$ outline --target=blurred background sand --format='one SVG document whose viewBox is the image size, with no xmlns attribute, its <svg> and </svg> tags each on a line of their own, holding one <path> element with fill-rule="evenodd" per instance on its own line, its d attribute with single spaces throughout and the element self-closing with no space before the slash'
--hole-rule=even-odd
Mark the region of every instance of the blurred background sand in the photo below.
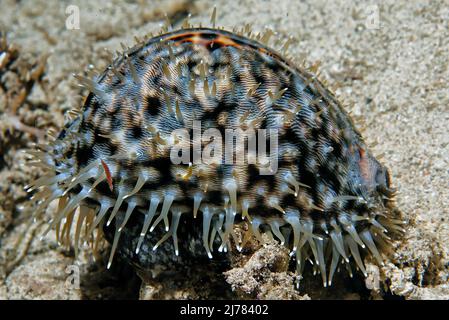
<svg viewBox="0 0 449 320">
<path fill-rule="evenodd" d="M 17 46 L 23 63 L 38 64 L 48 54 L 43 77 L 33 85 L 23 104 L 12 115 L 2 92 L 0 98 L 0 299 L 38 299 L 45 298 L 76 299 L 137 298 L 196 298 L 219 297 L 236 298 L 242 297 L 299 299 L 324 298 L 362 299 L 366 298 L 449 299 L 449 133 L 449 1 L 290 1 L 286 0 L 266 1 L 112 1 L 107 2 L 79 1 L 24 1 L 0 0 L 0 31 L 7 32 L 8 42 Z M 93 263 L 87 252 L 80 258 L 81 289 L 70 289 L 66 284 L 68 266 L 73 264 L 73 253 L 58 248 L 52 234 L 41 241 L 34 234 L 39 234 L 39 226 L 28 228 L 27 221 L 20 213 L 20 207 L 27 199 L 22 187 L 38 175 L 20 164 L 24 157 L 19 151 L 30 147 L 37 137 L 16 124 L 18 118 L 22 124 L 45 131 L 51 128 L 59 129 L 64 124 L 64 113 L 82 103 L 83 93 L 70 74 L 81 72 L 91 64 L 102 70 L 108 61 L 104 49 L 121 50 L 120 42 L 133 45 L 133 37 L 158 31 L 163 23 L 165 11 L 175 27 L 179 27 L 188 13 L 192 14 L 190 22 L 208 24 L 214 3 L 218 8 L 217 23 L 230 29 L 250 22 L 257 33 L 271 27 L 283 42 L 291 36 L 298 40 L 290 46 L 291 54 L 310 63 L 321 61 L 320 72 L 331 86 L 339 85 L 337 95 L 351 113 L 373 151 L 390 170 L 394 184 L 398 189 L 397 203 L 407 219 L 407 228 L 404 240 L 396 244 L 394 260 L 380 269 L 368 262 L 370 273 L 369 279 L 355 279 L 355 284 L 342 281 L 329 289 L 320 288 L 318 279 L 306 279 L 299 292 L 292 289 L 293 274 L 286 271 L 285 262 L 272 269 L 273 261 L 284 262 L 286 253 L 277 244 L 268 244 L 246 259 L 236 259 L 229 272 L 202 283 L 203 295 L 189 282 L 165 284 L 154 282 L 141 286 L 137 278 L 127 276 L 129 269 L 104 272 L 104 265 Z M 80 30 L 66 29 L 66 7 L 74 4 L 80 8 Z M 377 278 L 389 289 L 387 293 L 379 289 Z M 25 238 L 14 248 L 19 236 L 24 234 Z"/>
</svg>

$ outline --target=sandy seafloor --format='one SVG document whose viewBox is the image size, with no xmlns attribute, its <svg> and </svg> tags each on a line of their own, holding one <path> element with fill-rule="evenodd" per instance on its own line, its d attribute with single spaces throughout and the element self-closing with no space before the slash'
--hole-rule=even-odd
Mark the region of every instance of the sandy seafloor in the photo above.
<svg viewBox="0 0 449 320">
<path fill-rule="evenodd" d="M 369 299 L 449 299 L 449 293 L 449 43 L 449 1 L 290 1 L 286 0 L 266 1 L 259 0 L 223 1 L 113 1 L 109 4 L 91 1 L 24 1 L 0 0 L 0 29 L 8 33 L 8 42 L 17 46 L 23 64 L 33 64 L 49 53 L 42 79 L 33 84 L 23 104 L 13 113 L 6 104 L 5 92 L 0 92 L 0 299 L 149 299 L 194 298 Z M 102 69 L 108 61 L 103 49 L 119 50 L 121 42 L 131 46 L 134 36 L 159 31 L 165 11 L 178 28 L 188 11 L 192 14 L 191 22 L 207 24 L 214 3 L 218 6 L 217 23 L 231 29 L 249 22 L 257 32 L 271 27 L 284 42 L 290 35 L 299 40 L 289 46 L 292 56 L 305 58 L 307 62 L 321 61 L 320 72 L 331 86 L 339 84 L 336 94 L 346 105 L 373 151 L 391 171 L 394 184 L 398 189 L 397 204 L 407 220 L 405 235 L 401 241 L 395 242 L 393 259 L 380 269 L 367 261 L 369 276 L 366 280 L 358 276 L 351 280 L 338 273 L 332 288 L 322 288 L 319 276 L 306 275 L 298 291 L 293 289 L 293 273 L 287 270 L 287 251 L 275 243 L 265 245 L 253 254 L 242 258 L 236 254 L 226 275 L 218 274 L 199 279 L 187 274 L 184 280 L 152 280 L 143 286 L 126 266 L 106 271 L 103 263 L 94 263 L 87 249 L 82 251 L 79 261 L 81 282 L 79 289 L 68 286 L 66 268 L 74 263 L 73 252 L 58 247 L 52 233 L 39 242 L 42 225 L 28 225 L 26 216 L 19 210 L 28 198 L 22 187 L 38 176 L 36 171 L 22 165 L 24 157 L 20 150 L 31 148 L 37 140 L 34 132 L 20 123 L 46 131 L 50 128 L 58 129 L 63 125 L 65 112 L 81 104 L 84 93 L 70 74 L 83 71 L 90 63 Z M 77 5 L 80 9 L 80 30 L 68 30 L 65 26 L 67 5 Z M 379 10 L 379 24 L 366 22 L 366 5 L 376 5 Z"/>
</svg>

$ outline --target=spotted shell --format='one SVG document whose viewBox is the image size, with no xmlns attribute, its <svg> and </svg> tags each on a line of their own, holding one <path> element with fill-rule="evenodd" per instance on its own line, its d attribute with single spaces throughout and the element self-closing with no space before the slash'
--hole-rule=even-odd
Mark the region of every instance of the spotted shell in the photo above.
<svg viewBox="0 0 449 320">
<path fill-rule="evenodd" d="M 288 247 L 297 262 L 297 272 L 301 275 L 307 259 L 321 275 L 324 286 L 330 285 L 338 264 L 342 259 L 350 272 L 352 263 L 366 275 L 363 258 L 370 256 L 381 265 L 389 244 L 387 232 L 400 230 L 398 214 L 393 206 L 389 172 L 374 158 L 348 115 L 334 96 L 310 70 L 297 66 L 263 44 L 265 38 L 252 39 L 219 29 L 191 28 L 168 33 L 145 40 L 118 56 L 102 74 L 92 79 L 79 77 L 80 82 L 91 91 L 77 117 L 67 124 L 53 144 L 33 153 L 40 164 L 47 168 L 48 174 L 29 186 L 30 190 L 39 189 L 34 198 L 38 203 L 36 215 L 42 214 L 50 202 L 59 198 L 59 206 L 47 230 L 55 228 L 60 242 L 69 241 L 70 227 L 76 213 L 79 217 L 74 239 L 76 249 L 81 235 L 81 226 L 86 225 L 85 238 L 94 242 L 104 235 L 112 244 L 109 266 L 116 251 L 139 269 L 148 270 L 161 261 L 174 261 L 177 255 L 194 259 L 224 254 L 235 245 L 239 250 L 251 236 L 263 242 L 261 233 L 266 233 Z M 274 130 L 277 134 L 277 151 L 273 156 L 278 166 L 268 174 L 261 174 L 262 163 L 250 163 L 248 158 L 228 164 L 222 160 L 208 164 L 193 161 L 191 154 L 188 163 L 174 164 L 170 153 L 178 142 L 171 132 L 186 127 L 192 133 L 196 121 L 201 123 L 201 134 L 212 127 L 225 137 L 227 129 Z M 241 243 L 234 234 L 237 224 L 245 232 Z M 210 141 L 202 141 L 201 147 L 206 147 Z M 193 137 L 189 136 L 188 145 L 193 144 Z"/>
</svg>

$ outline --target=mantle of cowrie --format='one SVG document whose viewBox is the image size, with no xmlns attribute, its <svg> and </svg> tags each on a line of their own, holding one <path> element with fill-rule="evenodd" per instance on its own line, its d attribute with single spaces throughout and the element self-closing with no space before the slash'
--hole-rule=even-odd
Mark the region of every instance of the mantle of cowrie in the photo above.
<svg viewBox="0 0 449 320">
<path fill-rule="evenodd" d="M 53 200 L 59 199 L 59 207 L 47 229 L 56 228 L 59 241 L 66 244 L 70 242 L 70 227 L 77 214 L 78 220 L 74 236 L 76 251 L 82 235 L 96 249 L 105 229 L 112 228 L 112 249 L 108 267 L 116 251 L 131 259 L 158 253 L 156 249 L 171 237 L 178 256 L 178 228 L 188 229 L 188 225 L 179 222 L 197 223 L 197 216 L 202 215 L 202 229 L 198 237 L 210 259 L 215 249 L 221 252 L 229 250 L 232 240 L 240 249 L 251 235 L 262 241 L 261 232 L 268 233 L 290 248 L 297 261 L 297 272 L 301 275 L 307 259 L 321 275 L 324 286 L 330 284 L 341 259 L 351 275 L 350 260 L 366 275 L 362 255 L 371 255 L 379 264 L 383 263 L 382 253 L 388 251 L 389 231 L 400 231 L 399 213 L 394 208 L 389 173 L 372 155 L 350 118 L 333 95 L 310 69 L 298 67 L 265 45 L 273 33 L 268 32 L 253 39 L 219 29 L 189 28 L 153 37 L 120 54 L 102 74 L 94 79 L 78 76 L 79 80 L 90 92 L 81 111 L 74 111 L 74 118 L 59 135 L 53 144 L 30 153 L 49 173 L 29 186 L 29 190 L 40 189 L 33 197 L 39 205 L 34 215 L 40 215 Z M 177 129 L 194 127 L 194 121 L 201 121 L 202 130 L 215 127 L 224 137 L 226 129 L 275 129 L 278 134 L 277 172 L 271 175 L 259 175 L 260 164 L 236 163 L 232 165 L 195 163 L 174 165 L 170 159 L 170 150 L 177 142 L 170 133 Z M 245 218 L 248 229 L 241 244 L 237 241 L 233 229 L 238 216 Z M 132 250 L 121 245 L 120 236 L 137 228 Z M 154 234 L 162 235 L 154 244 Z M 293 41 L 289 40 L 284 49 Z"/>
</svg>

